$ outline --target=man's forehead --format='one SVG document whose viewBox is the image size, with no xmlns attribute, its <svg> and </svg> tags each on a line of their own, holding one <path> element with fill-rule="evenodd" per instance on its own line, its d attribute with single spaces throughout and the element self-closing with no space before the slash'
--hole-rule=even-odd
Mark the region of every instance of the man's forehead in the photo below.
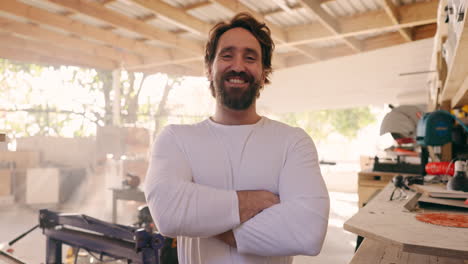
<svg viewBox="0 0 468 264">
<path fill-rule="evenodd" d="M 243 28 L 237 27 L 238 28 L 233 28 L 223 33 L 220 38 L 218 42 L 217 50 L 218 52 L 226 48 L 240 50 L 245 50 L 249 51 L 253 50 L 261 54 L 261 49 L 259 41 L 255 37 L 251 32 Z"/>
</svg>

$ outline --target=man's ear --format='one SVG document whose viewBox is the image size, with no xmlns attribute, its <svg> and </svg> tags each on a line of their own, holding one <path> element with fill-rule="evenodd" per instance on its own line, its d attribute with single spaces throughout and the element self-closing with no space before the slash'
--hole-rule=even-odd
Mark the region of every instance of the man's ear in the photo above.
<svg viewBox="0 0 468 264">
<path fill-rule="evenodd" d="M 265 70 L 263 70 L 261 78 L 262 81 L 261 86 L 263 87 L 265 85 L 266 81 L 266 74 Z"/>
<path fill-rule="evenodd" d="M 210 65 L 207 70 L 207 77 L 208 81 L 211 81 L 209 82 L 213 81 L 212 70 L 212 65 Z"/>
</svg>

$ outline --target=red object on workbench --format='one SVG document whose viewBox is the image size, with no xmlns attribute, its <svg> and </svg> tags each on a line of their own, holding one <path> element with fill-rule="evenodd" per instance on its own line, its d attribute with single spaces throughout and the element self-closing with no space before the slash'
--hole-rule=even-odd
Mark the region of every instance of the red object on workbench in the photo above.
<svg viewBox="0 0 468 264">
<path fill-rule="evenodd" d="M 452 162 L 428 162 L 425 167 L 426 173 L 430 174 L 431 175 L 449 175 L 453 176 L 454 174 L 454 163 Z"/>
<path fill-rule="evenodd" d="M 420 221 L 436 225 L 446 226 L 453 227 L 468 228 L 468 215 L 457 214 L 449 213 L 424 213 L 416 215 L 416 219 Z"/>
</svg>

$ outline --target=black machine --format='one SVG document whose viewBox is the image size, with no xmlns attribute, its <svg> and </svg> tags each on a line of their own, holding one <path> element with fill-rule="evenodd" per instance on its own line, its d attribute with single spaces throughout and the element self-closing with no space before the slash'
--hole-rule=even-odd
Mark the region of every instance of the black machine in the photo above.
<svg viewBox="0 0 468 264">
<path fill-rule="evenodd" d="M 161 235 L 151 230 L 137 226 L 127 226 L 109 223 L 86 215 L 78 214 L 59 213 L 45 209 L 39 210 L 39 224 L 19 236 L 7 244 L 10 246 L 39 227 L 43 229 L 43 233 L 46 237 L 46 264 L 62 263 L 62 245 L 66 244 L 76 249 L 75 261 L 80 250 L 84 250 L 98 260 L 102 261 L 121 260 L 127 263 L 160 264 L 160 250 L 165 244 L 165 238 Z M 9 261 L 7 263 L 16 263 L 21 264 L 26 263 L 1 250 L 0 251 L 0 257 Z"/>
<path fill-rule="evenodd" d="M 164 237 L 158 233 L 150 213 L 148 206 L 145 205 L 138 208 L 138 220 L 134 225 L 130 226 L 109 223 L 86 215 L 80 214 L 60 213 L 45 209 L 39 210 L 39 224 L 20 235 L 7 244 L 11 246 L 24 237 L 39 227 L 43 230 L 43 233 L 46 237 L 46 264 L 62 263 L 62 245 L 65 244 L 71 246 L 74 252 L 75 262 L 80 250 L 84 250 L 91 256 L 99 261 L 106 262 L 116 260 L 124 261 L 124 263 L 159 264 L 177 264 L 177 240 L 174 238 Z M 3 258 L 10 263 L 25 264 L 25 262 L 0 249 L 0 263 Z"/>
<path fill-rule="evenodd" d="M 62 263 L 62 244 L 66 244 L 81 249 L 98 254 L 101 260 L 105 256 L 109 258 L 124 260 L 128 263 L 159 264 L 159 249 L 164 245 L 164 236 L 153 232 L 149 232 L 144 229 L 110 223 L 84 215 L 59 213 L 44 209 L 39 212 L 39 225 L 43 230 L 44 235 L 47 237 L 46 246 L 46 263 Z"/>
</svg>

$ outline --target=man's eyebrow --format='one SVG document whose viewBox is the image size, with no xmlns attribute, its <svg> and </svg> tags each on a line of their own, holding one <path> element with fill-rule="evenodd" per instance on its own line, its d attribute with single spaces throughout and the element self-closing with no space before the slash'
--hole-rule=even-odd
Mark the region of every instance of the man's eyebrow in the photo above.
<svg viewBox="0 0 468 264">
<path fill-rule="evenodd" d="M 219 54 L 226 52 L 232 52 L 232 51 L 237 49 L 237 48 L 233 46 L 230 46 L 222 48 L 219 52 Z M 245 48 L 246 53 L 253 54 L 257 56 L 259 56 L 259 54 L 256 49 L 250 48 Z"/>
<path fill-rule="evenodd" d="M 234 50 L 236 48 L 232 46 L 230 46 L 228 47 L 223 48 L 218 52 L 220 53 L 229 52 Z"/>
<path fill-rule="evenodd" d="M 259 52 L 258 54 L 257 50 L 250 48 L 248 48 L 244 49 L 248 52 L 246 53 L 251 53 L 257 56 L 259 56 Z"/>
</svg>

